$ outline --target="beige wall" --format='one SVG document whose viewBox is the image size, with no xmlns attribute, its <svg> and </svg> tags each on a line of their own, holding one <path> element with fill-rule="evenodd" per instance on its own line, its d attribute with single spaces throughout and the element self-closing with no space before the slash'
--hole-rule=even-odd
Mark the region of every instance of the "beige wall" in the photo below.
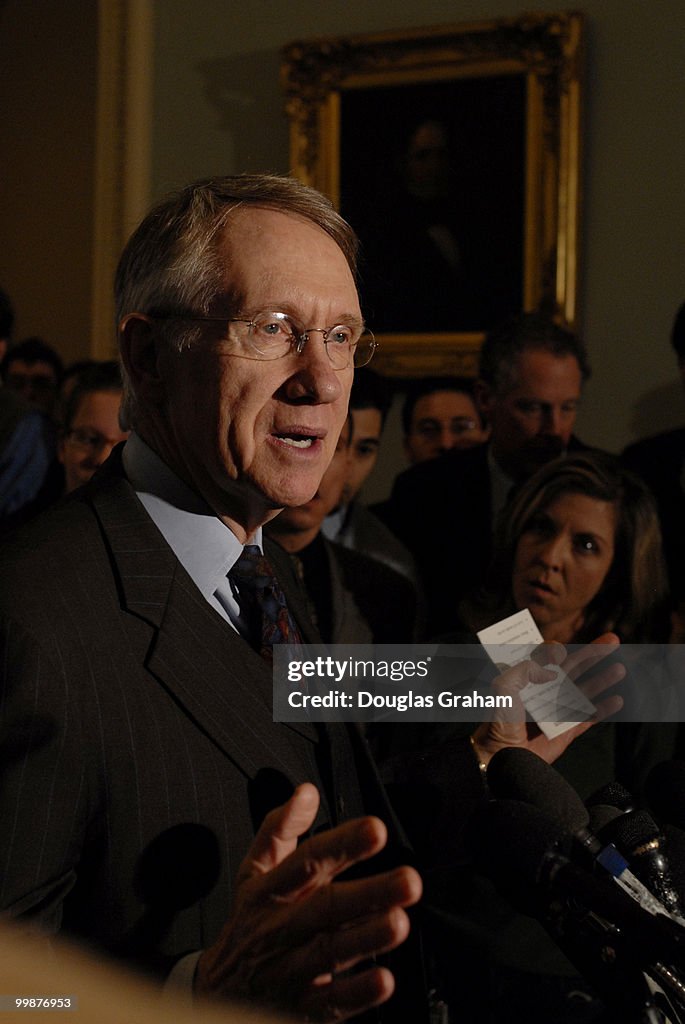
<svg viewBox="0 0 685 1024">
<path fill-rule="evenodd" d="M 16 339 L 35 334 L 56 346 L 66 360 L 85 354 L 89 343 L 91 307 L 91 274 L 94 182 L 97 4 L 92 0 L 6 0 L 0 7 L 0 283 L 10 295 L 17 310 Z"/>
</svg>

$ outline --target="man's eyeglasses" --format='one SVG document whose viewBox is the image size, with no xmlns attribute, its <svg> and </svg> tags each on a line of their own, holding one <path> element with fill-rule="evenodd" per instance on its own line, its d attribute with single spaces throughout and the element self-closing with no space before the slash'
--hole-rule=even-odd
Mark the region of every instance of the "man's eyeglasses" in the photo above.
<svg viewBox="0 0 685 1024">
<path fill-rule="evenodd" d="M 280 359 L 294 350 L 299 356 L 312 333 L 320 333 L 333 368 L 340 371 L 346 369 L 352 363 L 357 368 L 369 363 L 377 347 L 377 343 L 372 332 L 364 327 L 352 324 L 341 324 L 326 328 L 306 328 L 291 316 L 280 312 L 264 312 L 251 319 L 235 317 L 208 317 L 189 315 L 150 315 L 151 319 L 176 319 L 194 322 L 214 322 L 229 325 L 242 325 L 228 331 L 226 341 L 235 345 L 238 353 L 243 357 L 266 361 Z"/>
<path fill-rule="evenodd" d="M 467 417 L 459 417 L 452 420 L 447 428 L 453 437 L 460 437 L 479 428 L 479 424 L 475 419 Z M 422 421 L 414 429 L 414 433 L 426 439 L 433 439 L 441 436 L 443 429 L 442 425 L 434 421 Z"/>
</svg>

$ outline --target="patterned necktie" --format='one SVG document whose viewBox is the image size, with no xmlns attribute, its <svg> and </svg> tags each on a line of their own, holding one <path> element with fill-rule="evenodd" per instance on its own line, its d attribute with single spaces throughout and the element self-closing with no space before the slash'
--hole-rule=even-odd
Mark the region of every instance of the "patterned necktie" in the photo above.
<svg viewBox="0 0 685 1024">
<path fill-rule="evenodd" d="M 302 644 L 302 638 L 299 630 L 287 607 L 285 596 L 269 562 L 256 545 L 246 545 L 241 555 L 228 574 L 244 617 L 248 625 L 250 642 L 268 662 L 273 660 L 272 644 Z"/>
<path fill-rule="evenodd" d="M 303 644 L 303 640 L 298 627 L 288 611 L 285 596 L 269 562 L 256 545 L 246 545 L 240 557 L 227 575 L 249 629 L 252 646 L 270 663 L 273 659 L 273 643 Z M 316 757 L 326 804 L 333 823 L 362 814 L 364 810 L 355 771 L 349 770 L 354 761 L 346 726 L 341 723 L 315 723 L 320 740 Z M 302 718 L 308 718 L 305 710 Z"/>
</svg>

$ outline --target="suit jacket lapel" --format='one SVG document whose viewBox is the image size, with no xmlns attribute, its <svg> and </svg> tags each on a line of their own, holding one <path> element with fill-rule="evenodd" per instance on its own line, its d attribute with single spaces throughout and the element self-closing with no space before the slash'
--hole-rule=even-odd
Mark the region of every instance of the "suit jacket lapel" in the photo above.
<svg viewBox="0 0 685 1024">
<path fill-rule="evenodd" d="M 271 668 L 207 603 L 179 564 L 170 591 L 164 619 L 148 663 L 149 668 L 228 754 L 254 770 L 273 762 L 274 756 L 284 758 L 287 744 L 280 750 L 279 737 L 288 726 L 275 727 L 273 721 Z M 303 723 L 293 730 L 313 741 L 318 738 L 312 724 Z"/>
<path fill-rule="evenodd" d="M 146 666 L 222 750 L 250 774 L 279 758 L 285 771 L 292 751 L 287 739 L 288 725 L 275 729 L 272 716 L 272 675 L 270 667 L 205 601 L 145 511 L 126 480 L 114 476 L 92 489 L 90 496 L 107 541 L 121 589 L 123 607 L 152 626 Z M 293 730 L 314 742 L 318 738 L 313 725 L 299 722 Z"/>
<path fill-rule="evenodd" d="M 252 777 L 265 765 L 277 765 L 292 779 L 302 771 L 302 758 L 295 755 L 288 737 L 294 732 L 316 744 L 321 731 L 327 733 L 333 756 L 332 771 L 334 813 L 343 818 L 362 812 L 355 762 L 363 777 L 363 789 L 375 793 L 374 801 L 386 820 L 393 818 L 367 751 L 351 750 L 349 728 L 328 722 L 320 731 L 310 722 L 274 724 L 272 708 L 272 672 L 270 666 L 208 605 L 155 526 L 122 473 L 119 461 L 115 460 L 89 489 L 89 496 L 101 524 L 121 590 L 124 609 L 151 625 L 146 666 L 211 739 Z M 288 555 L 267 539 L 264 549 L 283 587 L 291 611 L 306 643 L 322 643 L 306 611 L 306 603 Z"/>
</svg>

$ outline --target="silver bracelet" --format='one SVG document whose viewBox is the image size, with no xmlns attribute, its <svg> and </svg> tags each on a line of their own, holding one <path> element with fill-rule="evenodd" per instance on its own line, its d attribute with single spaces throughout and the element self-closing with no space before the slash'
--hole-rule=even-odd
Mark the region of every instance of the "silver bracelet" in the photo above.
<svg viewBox="0 0 685 1024">
<path fill-rule="evenodd" d="M 482 760 L 473 735 L 470 735 L 469 739 L 475 757 L 477 761 L 482 783 L 486 792 L 489 792 L 489 789 L 487 779 L 487 764 Z"/>
</svg>

